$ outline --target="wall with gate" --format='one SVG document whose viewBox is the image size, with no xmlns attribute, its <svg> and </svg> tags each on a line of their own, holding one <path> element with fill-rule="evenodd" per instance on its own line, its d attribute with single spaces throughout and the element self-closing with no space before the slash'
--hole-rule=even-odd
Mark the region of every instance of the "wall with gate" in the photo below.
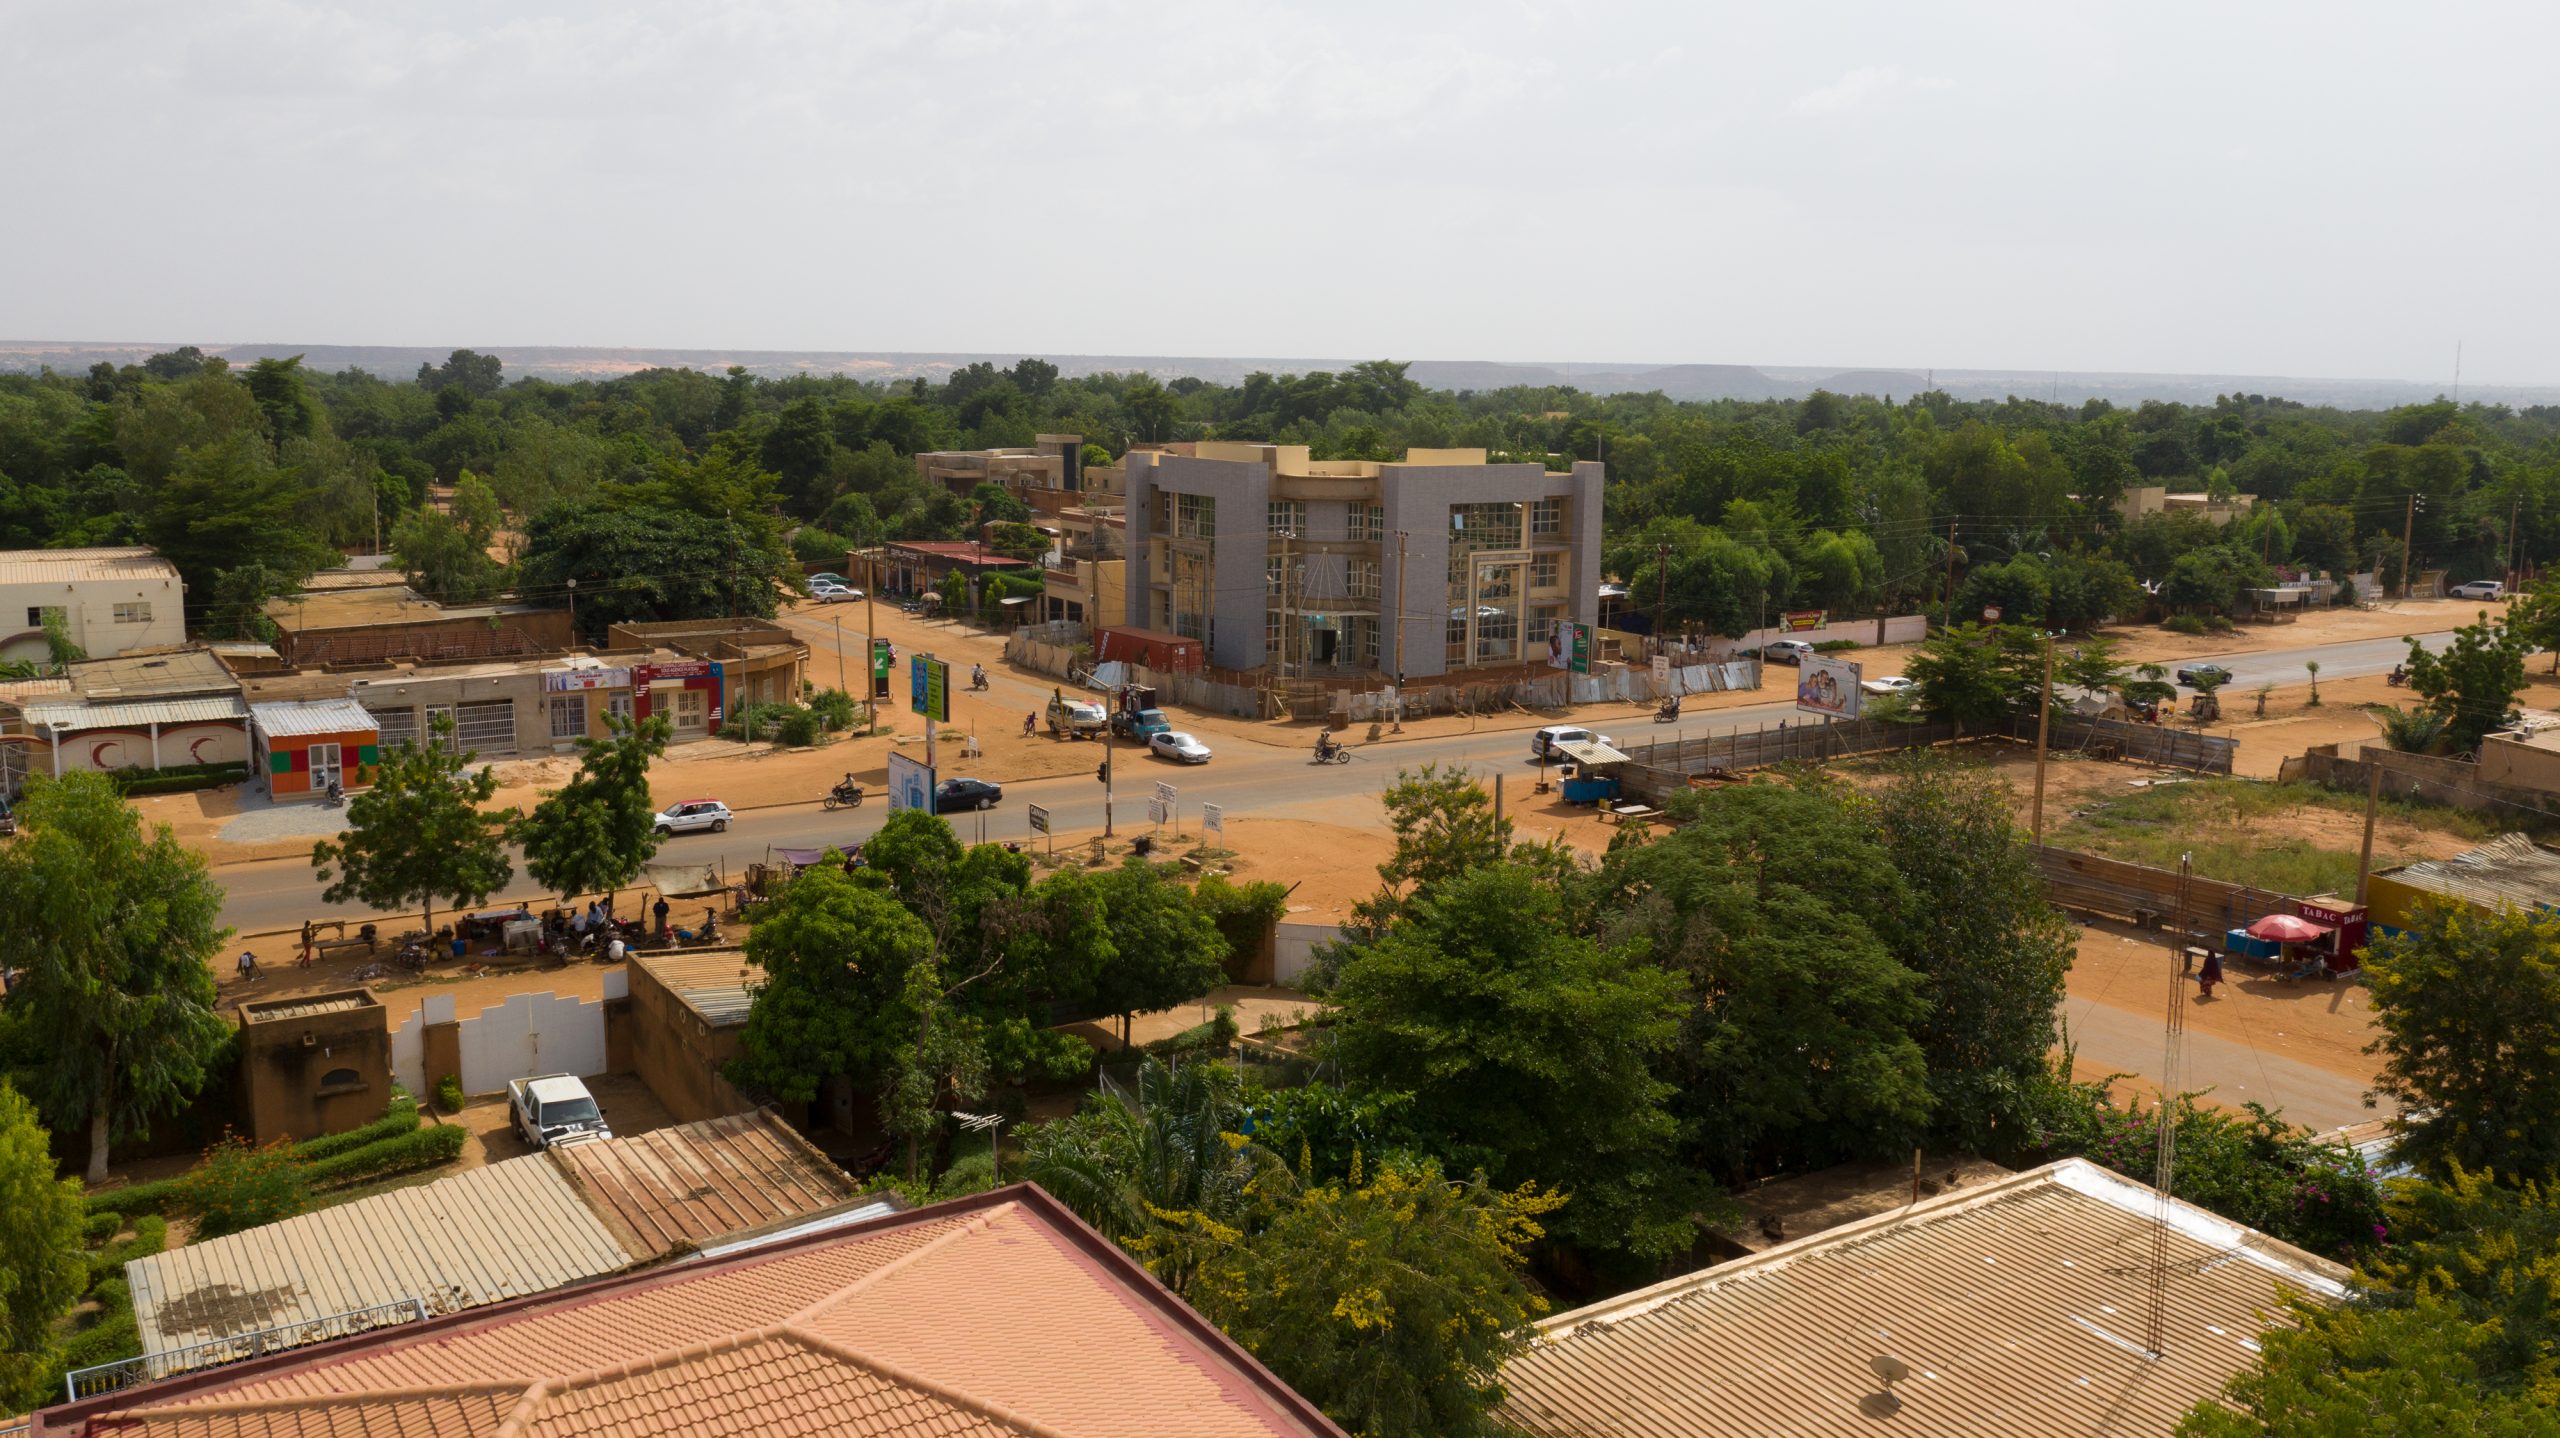
<svg viewBox="0 0 2560 1438">
<path fill-rule="evenodd" d="M 499 1091 L 512 1079 L 547 1073 L 594 1074 L 608 1072 L 606 1005 L 628 995 L 628 974 L 616 969 L 603 974 L 603 997 L 583 1000 L 545 993 L 523 993 L 457 1022 L 455 996 L 430 995 L 392 1035 L 391 1067 L 394 1079 L 414 1094 L 426 1094 L 426 1029 L 443 1023 L 456 1025 L 463 1089 L 474 1094 Z"/>
<path fill-rule="evenodd" d="M 1283 922 L 1275 925 L 1273 982 L 1282 987 L 1296 987 L 1313 964 L 1315 951 L 1319 946 L 1339 941 L 1343 931 L 1336 925 Z"/>
</svg>

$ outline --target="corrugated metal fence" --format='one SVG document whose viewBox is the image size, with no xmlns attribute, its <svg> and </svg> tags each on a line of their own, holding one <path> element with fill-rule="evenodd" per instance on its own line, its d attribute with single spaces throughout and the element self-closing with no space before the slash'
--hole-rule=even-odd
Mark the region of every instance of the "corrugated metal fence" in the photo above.
<svg viewBox="0 0 2560 1438">
<path fill-rule="evenodd" d="M 2178 873 L 2163 868 L 2046 846 L 2035 851 L 2047 879 L 2049 896 L 2056 906 L 2147 922 L 2173 922 L 2180 913 Z M 2272 913 L 2298 913 L 2300 901 L 2291 895 L 2195 876 L 2186 880 L 2183 928 L 2216 933 L 2253 922 Z"/>
</svg>

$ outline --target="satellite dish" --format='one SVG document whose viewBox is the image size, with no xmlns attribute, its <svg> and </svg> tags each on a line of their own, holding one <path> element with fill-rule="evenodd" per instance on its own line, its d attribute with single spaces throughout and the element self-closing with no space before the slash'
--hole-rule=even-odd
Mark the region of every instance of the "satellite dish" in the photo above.
<svg viewBox="0 0 2560 1438">
<path fill-rule="evenodd" d="M 1883 1399 L 1898 1409 L 1900 1401 L 1893 1391 L 1893 1384 L 1912 1377 L 1912 1370 L 1907 1363 L 1889 1354 L 1878 1354 L 1870 1358 L 1870 1368 L 1884 1386 Z"/>
</svg>

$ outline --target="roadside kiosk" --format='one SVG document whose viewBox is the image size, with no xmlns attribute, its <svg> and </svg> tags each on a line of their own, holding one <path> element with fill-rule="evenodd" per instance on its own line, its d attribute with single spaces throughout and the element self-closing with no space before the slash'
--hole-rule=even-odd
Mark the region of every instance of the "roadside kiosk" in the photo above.
<svg viewBox="0 0 2560 1438">
<path fill-rule="evenodd" d="M 1569 766 L 1562 784 L 1562 797 L 1568 804 L 1597 804 L 1614 802 L 1621 794 L 1620 767 L 1628 761 L 1628 756 L 1596 740 L 1559 741 L 1552 745 L 1552 752 L 1568 761 Z"/>
</svg>

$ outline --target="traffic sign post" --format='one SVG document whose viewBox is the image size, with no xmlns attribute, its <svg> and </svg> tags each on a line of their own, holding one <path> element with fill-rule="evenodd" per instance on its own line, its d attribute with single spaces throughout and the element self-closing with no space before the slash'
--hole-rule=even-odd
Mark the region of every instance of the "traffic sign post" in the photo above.
<svg viewBox="0 0 2560 1438">
<path fill-rule="evenodd" d="M 1170 817 L 1174 831 L 1173 836 L 1177 841 L 1180 837 L 1177 800 L 1178 788 L 1169 782 L 1158 781 L 1155 785 L 1155 799 L 1162 811 L 1158 822 Z"/>
<path fill-rule="evenodd" d="M 1201 818 L 1204 837 L 1214 834 L 1218 845 L 1223 847 L 1223 807 L 1214 803 L 1204 803 L 1201 810 Z"/>
<path fill-rule="evenodd" d="M 1054 836 L 1048 811 L 1041 805 L 1031 804 L 1027 808 L 1030 829 L 1034 832 L 1049 837 L 1048 853 L 1054 855 Z"/>
</svg>

